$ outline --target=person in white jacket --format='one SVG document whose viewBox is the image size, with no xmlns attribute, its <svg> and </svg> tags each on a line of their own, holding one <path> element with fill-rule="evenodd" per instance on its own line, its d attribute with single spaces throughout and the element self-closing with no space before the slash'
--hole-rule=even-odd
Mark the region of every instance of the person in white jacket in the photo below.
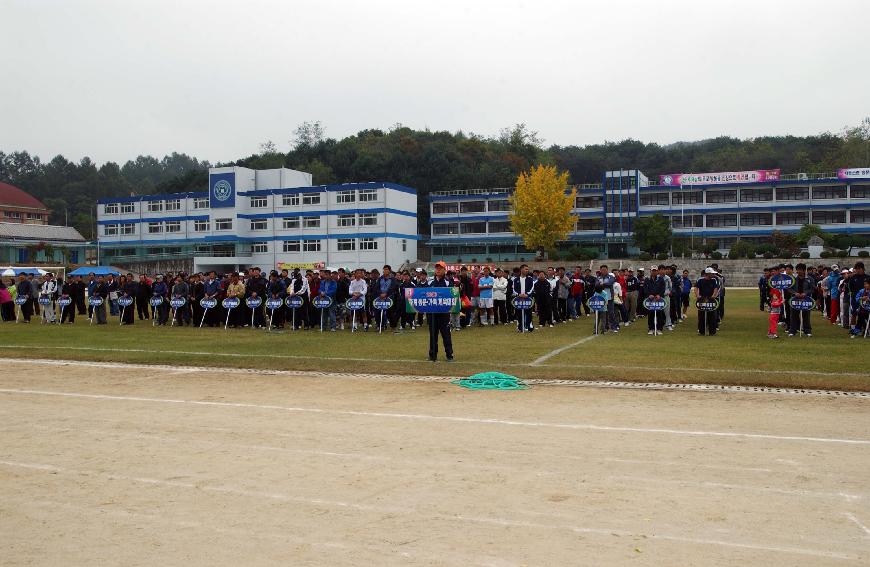
<svg viewBox="0 0 870 567">
<path fill-rule="evenodd" d="M 494 324 L 500 324 L 504 325 L 508 324 L 507 307 L 507 291 L 509 283 L 502 269 L 497 269 L 493 283 L 492 292 L 494 307 Z"/>
<path fill-rule="evenodd" d="M 40 298 L 46 297 L 51 301 L 48 303 L 43 305 L 43 321 L 50 323 L 56 323 L 55 310 L 55 301 L 57 293 L 57 283 L 52 273 L 47 273 L 39 293 Z"/>
</svg>

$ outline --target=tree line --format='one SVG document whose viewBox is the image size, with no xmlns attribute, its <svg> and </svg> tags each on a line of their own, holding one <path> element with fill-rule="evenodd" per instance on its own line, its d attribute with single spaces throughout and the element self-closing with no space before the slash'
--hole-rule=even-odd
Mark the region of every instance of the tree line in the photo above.
<svg viewBox="0 0 870 567">
<path fill-rule="evenodd" d="M 803 136 L 773 136 L 745 139 L 724 136 L 706 140 L 660 145 L 630 139 L 583 146 L 546 146 L 536 133 L 521 123 L 494 136 L 482 136 L 475 133 L 416 130 L 398 124 L 388 130 L 371 129 L 340 139 L 327 137 L 320 122 L 305 122 L 294 130 L 288 152 L 281 151 L 273 141 L 265 142 L 254 154 L 223 165 L 236 165 L 257 169 L 287 167 L 313 173 L 315 185 L 357 181 L 389 181 L 418 189 L 418 227 L 422 235 L 428 233 L 429 216 L 427 195 L 438 190 L 513 187 L 519 174 L 538 164 L 551 165 L 568 172 L 569 184 L 600 183 L 602 171 L 636 167 L 651 177 L 663 173 L 718 171 L 779 168 L 786 172 L 827 172 L 842 167 L 870 166 L 870 117 L 857 126 L 840 132 Z M 59 155 L 46 162 L 26 151 L 0 152 L 0 180 L 21 188 L 45 203 L 52 211 L 50 223 L 74 225 L 86 238 L 95 238 L 95 203 L 98 198 L 207 190 L 207 171 L 212 163 L 176 152 L 161 158 L 140 156 L 121 165 L 111 161 L 99 166 L 87 157 L 75 163 Z"/>
</svg>

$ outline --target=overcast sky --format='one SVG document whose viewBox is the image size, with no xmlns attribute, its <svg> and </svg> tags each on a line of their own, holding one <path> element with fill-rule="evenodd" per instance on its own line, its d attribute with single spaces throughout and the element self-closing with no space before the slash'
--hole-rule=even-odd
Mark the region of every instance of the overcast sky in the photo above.
<svg viewBox="0 0 870 567">
<path fill-rule="evenodd" d="M 25 149 L 47 160 L 59 153 L 76 160 L 86 155 L 100 163 L 179 151 L 215 162 L 248 156 L 269 138 L 286 152 L 295 126 L 304 121 L 321 120 L 329 137 L 340 138 L 366 128 L 388 128 L 392 125 L 496 135 L 501 128 L 524 121 L 548 144 L 579 145 L 632 138 L 663 143 L 717 136 L 801 135 L 840 130 L 870 115 L 870 1 L 638 1 L 634 2 L 458 1 L 169 1 L 0 0 L 0 69 L 0 151 Z"/>
</svg>

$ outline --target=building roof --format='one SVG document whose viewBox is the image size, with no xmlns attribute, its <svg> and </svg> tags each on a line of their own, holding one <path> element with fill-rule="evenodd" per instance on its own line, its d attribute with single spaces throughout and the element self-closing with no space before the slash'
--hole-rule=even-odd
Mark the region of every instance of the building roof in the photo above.
<svg viewBox="0 0 870 567">
<path fill-rule="evenodd" d="M 0 182 L 0 206 L 6 205 L 11 206 L 31 208 L 42 209 L 48 209 L 43 203 L 34 197 L 20 189 L 12 185 L 6 183 Z"/>
<path fill-rule="evenodd" d="M 86 242 L 86 240 L 75 228 L 55 225 L 44 225 L 0 222 L 0 240 L 17 240 L 38 242 L 49 241 Z"/>
</svg>

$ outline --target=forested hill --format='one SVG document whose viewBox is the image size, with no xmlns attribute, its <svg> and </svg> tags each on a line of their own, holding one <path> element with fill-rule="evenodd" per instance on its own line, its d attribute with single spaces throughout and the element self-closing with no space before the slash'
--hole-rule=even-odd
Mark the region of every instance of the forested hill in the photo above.
<svg viewBox="0 0 870 567">
<path fill-rule="evenodd" d="M 837 134 L 827 133 L 805 137 L 773 136 L 742 140 L 728 137 L 666 145 L 629 140 L 582 146 L 544 146 L 534 133 L 521 124 L 492 138 L 472 134 L 413 130 L 399 126 L 388 131 L 366 130 L 340 140 L 325 137 L 319 123 L 305 123 L 296 129 L 291 152 L 282 153 L 270 142 L 263 144 L 260 152 L 229 164 L 259 169 L 284 166 L 313 173 L 315 184 L 357 181 L 389 181 L 416 188 L 420 197 L 419 226 L 421 233 L 428 232 L 428 206 L 425 196 L 439 190 L 513 186 L 517 173 L 537 163 L 551 163 L 569 171 L 572 183 L 599 183 L 603 170 L 636 167 L 650 176 L 665 173 L 781 168 L 785 172 L 828 172 L 840 167 L 870 166 L 870 118 L 860 125 Z M 46 163 L 22 150 L 9 153 L 0 152 L 0 180 L 16 185 L 40 199 L 52 210 L 52 224 L 63 224 L 66 219 L 89 239 L 94 235 L 94 204 L 98 198 L 162 192 L 203 191 L 207 188 L 207 170 L 211 163 L 175 152 L 160 159 L 143 155 L 122 165 L 111 162 L 99 166 L 86 157 L 76 164 L 58 155 Z"/>
</svg>

